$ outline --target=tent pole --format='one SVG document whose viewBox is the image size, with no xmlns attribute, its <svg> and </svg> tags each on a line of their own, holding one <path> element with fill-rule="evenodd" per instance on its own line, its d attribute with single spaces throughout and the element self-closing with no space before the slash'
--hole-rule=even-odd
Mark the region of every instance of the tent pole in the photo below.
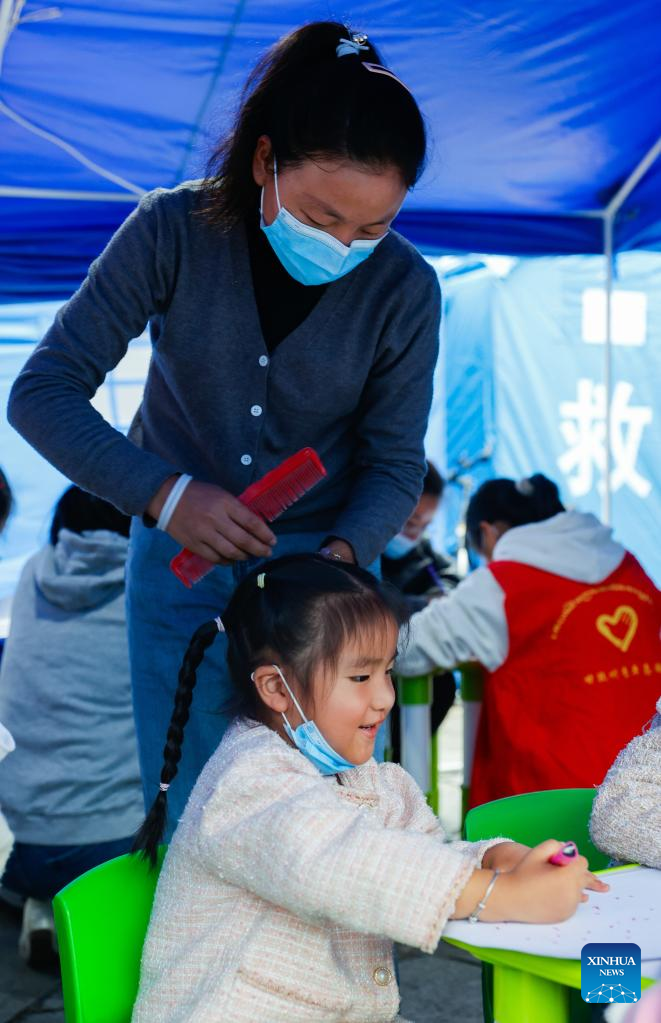
<svg viewBox="0 0 661 1023">
<path fill-rule="evenodd" d="M 613 222 L 623 204 L 647 171 L 661 154 L 661 136 L 654 143 L 632 171 L 611 199 L 605 208 L 604 215 L 612 218 Z"/>
<path fill-rule="evenodd" d="M 95 192 L 83 190 L 73 190 L 6 186 L 0 185 L 0 197 L 42 199 L 52 199 L 90 201 L 119 202 L 137 204 L 140 197 L 136 193 L 120 192 Z"/>
<path fill-rule="evenodd" d="M 0 72 L 1 74 L 4 52 L 6 45 L 12 30 L 15 24 L 16 16 L 14 9 L 14 0 L 0 0 Z"/>
<path fill-rule="evenodd" d="M 603 220 L 604 232 L 604 250 L 606 277 L 605 341 L 604 350 L 605 430 L 604 489 L 603 500 L 602 517 L 605 524 L 610 526 L 612 517 L 611 487 L 612 465 L 611 439 L 612 435 L 611 409 L 612 400 L 612 297 L 613 275 L 613 229 L 614 215 L 606 212 Z"/>
</svg>

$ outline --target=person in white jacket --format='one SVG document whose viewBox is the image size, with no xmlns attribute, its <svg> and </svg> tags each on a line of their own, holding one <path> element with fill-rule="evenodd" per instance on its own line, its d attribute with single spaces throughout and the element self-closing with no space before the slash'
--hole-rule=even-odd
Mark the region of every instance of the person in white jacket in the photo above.
<svg viewBox="0 0 661 1023">
<path fill-rule="evenodd" d="M 14 837 L 8 825 L 5 817 L 0 806 L 0 881 L 12 850 L 14 842 Z M 15 749 L 15 743 L 12 735 L 4 726 L 0 721 L 0 762 Z"/>
<path fill-rule="evenodd" d="M 2 469 L 0 467 L 0 534 L 4 529 L 12 509 L 13 499 L 9 483 Z M 0 804 L 0 880 L 3 873 L 5 865 L 13 847 L 13 835 L 8 825 Z M 15 749 L 15 743 L 12 735 L 0 720 L 0 761 Z M 2 640 L 0 636 L 0 658 L 2 653 Z"/>
<path fill-rule="evenodd" d="M 602 892 L 607 888 L 587 872 L 585 858 L 560 870 L 547 861 L 561 846 L 552 839 L 531 850 L 501 838 L 479 843 L 447 842 L 421 791 L 397 764 L 376 764 L 372 755 L 376 736 L 395 699 L 391 675 L 402 612 L 398 596 L 361 568 L 317 555 L 291 555 L 255 569 L 239 586 L 221 618 L 199 626 L 181 667 L 158 793 L 135 845 L 153 860 L 164 830 L 168 787 L 176 775 L 200 661 L 221 629 L 227 634 L 229 671 L 236 693 L 233 723 L 200 776 L 167 853 L 158 885 L 144 951 L 133 1023 L 389 1023 L 398 1018 L 399 999 L 392 953 L 394 939 L 433 952 L 448 918 L 472 916 L 487 920 L 556 921 L 573 914 L 585 886 Z"/>
<path fill-rule="evenodd" d="M 466 526 L 471 544 L 488 562 L 468 576 L 450 596 L 439 599 L 411 618 L 408 642 L 397 663 L 397 672 L 408 677 L 475 661 L 486 669 L 485 691 L 477 737 L 470 796 L 471 806 L 520 792 L 567 787 L 590 787 L 600 783 L 618 751 L 644 726 L 661 680 L 659 641 L 661 605 L 660 593 L 633 556 L 612 538 L 612 532 L 591 514 L 564 510 L 556 485 L 539 473 L 525 480 L 493 479 L 483 484 L 469 502 Z"/>
</svg>

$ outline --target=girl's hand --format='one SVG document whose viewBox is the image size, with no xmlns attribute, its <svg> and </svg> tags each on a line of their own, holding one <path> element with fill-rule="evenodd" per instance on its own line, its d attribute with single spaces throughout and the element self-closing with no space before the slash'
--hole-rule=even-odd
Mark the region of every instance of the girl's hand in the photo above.
<svg viewBox="0 0 661 1023">
<path fill-rule="evenodd" d="M 225 565 L 253 557 L 269 557 L 277 539 L 264 521 L 228 492 L 217 486 L 192 480 L 187 486 L 173 514 L 167 529 L 168 534 L 185 547 L 214 563 Z M 158 491 L 147 510 L 156 519 L 175 480 L 171 477 Z"/>
<path fill-rule="evenodd" d="M 516 842 L 506 841 L 489 848 L 482 859 L 482 868 L 487 869 L 498 869 L 502 872 L 507 872 L 514 869 L 518 864 L 530 851 L 530 847 Z"/>
<path fill-rule="evenodd" d="M 547 840 L 529 851 L 510 872 L 499 878 L 480 918 L 484 920 L 503 920 L 534 923 L 557 923 L 572 916 L 580 902 L 588 901 L 584 889 L 602 892 L 608 891 L 610 887 L 588 871 L 586 857 L 580 856 L 570 863 L 560 867 L 548 862 L 549 858 L 560 850 L 564 843 L 553 840 Z"/>
</svg>

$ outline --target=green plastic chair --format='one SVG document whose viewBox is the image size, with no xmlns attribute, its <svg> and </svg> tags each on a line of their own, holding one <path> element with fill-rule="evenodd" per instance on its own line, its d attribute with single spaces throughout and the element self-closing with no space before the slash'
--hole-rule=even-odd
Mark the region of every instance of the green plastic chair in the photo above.
<svg viewBox="0 0 661 1023">
<path fill-rule="evenodd" d="M 465 822 L 465 835 L 468 840 L 473 841 L 504 835 L 516 841 L 533 846 L 548 838 L 574 841 L 582 855 L 586 856 L 591 870 L 605 869 L 608 865 L 609 857 L 594 846 L 589 835 L 588 825 L 595 793 L 595 789 L 560 789 L 522 794 L 493 801 L 474 808 L 468 812 Z"/>
<path fill-rule="evenodd" d="M 492 801 L 474 808 L 467 813 L 464 826 L 465 837 L 472 842 L 502 835 L 532 847 L 551 837 L 575 842 L 581 854 L 585 856 L 592 870 L 605 869 L 611 859 L 595 847 L 590 838 L 588 825 L 595 793 L 595 789 L 557 789 L 523 794 Z M 485 1023 L 490 1023 L 494 1019 L 493 964 L 482 962 L 483 1011 Z M 570 1019 L 577 1022 L 589 1018 L 579 998 L 572 992 L 570 999 Z"/>
<path fill-rule="evenodd" d="M 166 848 L 160 848 L 156 869 L 139 856 L 123 855 L 93 868 L 61 890 L 54 898 L 53 905 L 60 956 L 66 1023 L 129 1023 L 138 988 L 141 954 L 149 920 L 157 882 Z"/>
</svg>

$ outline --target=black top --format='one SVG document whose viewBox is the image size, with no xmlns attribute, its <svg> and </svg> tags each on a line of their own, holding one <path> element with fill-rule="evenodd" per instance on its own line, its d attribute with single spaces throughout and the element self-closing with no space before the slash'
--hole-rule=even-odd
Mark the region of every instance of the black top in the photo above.
<svg viewBox="0 0 661 1023">
<path fill-rule="evenodd" d="M 269 353 L 307 318 L 329 285 L 304 285 L 294 279 L 284 268 L 259 225 L 259 219 L 246 221 L 246 229 L 254 293 L 264 340 Z"/>
<path fill-rule="evenodd" d="M 383 554 L 381 558 L 382 575 L 385 580 L 396 587 L 407 597 L 407 601 L 414 610 L 418 610 L 427 605 L 429 597 L 443 595 L 455 588 L 459 581 L 452 562 L 434 549 L 428 539 L 424 538 L 402 557 L 394 559 Z"/>
</svg>

